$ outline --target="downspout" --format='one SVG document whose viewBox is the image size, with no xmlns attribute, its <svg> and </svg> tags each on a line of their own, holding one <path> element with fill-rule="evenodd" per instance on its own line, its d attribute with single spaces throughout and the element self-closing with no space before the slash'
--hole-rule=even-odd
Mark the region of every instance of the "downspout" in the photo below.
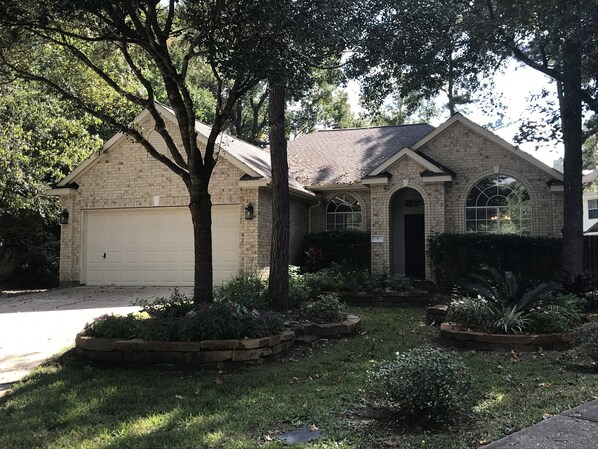
<svg viewBox="0 0 598 449">
<path fill-rule="evenodd" d="M 309 207 L 308 212 L 308 231 L 310 231 L 311 233 L 312 227 L 312 210 L 321 206 L 322 201 L 318 197 L 317 203 Z"/>
</svg>

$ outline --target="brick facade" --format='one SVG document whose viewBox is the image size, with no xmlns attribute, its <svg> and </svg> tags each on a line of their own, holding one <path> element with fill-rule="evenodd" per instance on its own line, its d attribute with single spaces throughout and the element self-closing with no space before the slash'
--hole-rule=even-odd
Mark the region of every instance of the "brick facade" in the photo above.
<svg viewBox="0 0 598 449">
<path fill-rule="evenodd" d="M 145 149 L 127 137 L 122 137 L 81 174 L 75 181 L 79 186 L 74 195 L 61 196 L 61 206 L 69 211 L 69 224 L 61 228 L 60 280 L 62 284 L 80 284 L 83 260 L 82 249 L 85 243 L 84 226 L 85 215 L 88 211 L 107 209 L 179 207 L 187 207 L 189 203 L 188 192 L 182 180 L 170 170 L 147 153 Z M 271 220 L 271 196 L 269 187 L 239 187 L 239 180 L 245 173 L 220 156 L 212 175 L 209 188 L 213 205 L 239 205 L 239 273 L 261 273 L 269 266 Z M 302 234 L 307 228 L 307 200 L 291 197 L 291 246 L 292 254 L 296 255 Z M 249 220 L 244 219 L 244 207 L 250 203 L 254 206 L 255 219 Z M 172 136 L 179 136 L 173 124 L 168 124 Z M 140 124 L 141 128 L 152 129 L 149 120 Z M 157 142 L 158 149 L 165 151 Z"/>
<path fill-rule="evenodd" d="M 393 261 L 393 198 L 405 189 L 419 193 L 423 201 L 425 239 L 435 233 L 450 232 L 465 233 L 465 203 L 469 192 L 476 183 L 485 177 L 496 174 L 511 176 L 521 182 L 529 192 L 532 210 L 532 235 L 559 236 L 563 223 L 563 193 L 551 191 L 547 184 L 552 178 L 550 174 L 463 123 L 456 121 L 416 151 L 446 166 L 456 174 L 452 181 L 424 182 L 421 173 L 426 169 L 412 157 L 404 156 L 386 169 L 391 176 L 387 184 L 356 185 L 353 189 L 348 185 L 326 190 L 318 190 L 313 200 L 292 195 L 290 206 L 290 263 L 297 263 L 301 256 L 303 234 L 308 230 L 321 230 L 326 228 L 326 207 L 331 198 L 341 193 L 349 193 L 356 197 L 362 207 L 362 228 L 378 238 L 372 245 L 372 270 L 376 272 L 391 272 L 396 265 Z M 127 137 L 122 137 L 74 180 L 79 186 L 74 194 L 61 196 L 62 207 L 69 211 L 71 221 L 61 229 L 60 281 L 64 283 L 79 283 L 81 279 L 85 221 L 87 211 L 107 209 L 185 207 L 189 204 L 188 193 L 181 179 Z M 266 273 L 269 265 L 272 219 L 271 189 L 267 187 L 242 187 L 239 182 L 244 172 L 221 156 L 211 177 L 210 190 L 213 205 L 237 205 L 239 212 L 239 273 Z M 249 204 L 253 205 L 255 218 L 246 221 L 243 209 Z M 426 252 L 425 273 L 427 278 L 431 277 L 429 260 Z M 139 123 L 142 129 L 151 129 L 151 121 Z M 174 125 L 169 125 L 172 136 L 179 135 Z"/>
<path fill-rule="evenodd" d="M 532 235 L 560 237 L 563 223 L 563 197 L 561 192 L 551 192 L 547 184 L 552 178 L 550 174 L 459 122 L 456 122 L 422 147 L 418 151 L 441 163 L 456 173 L 453 182 L 442 182 L 424 183 L 420 175 L 425 168 L 409 157 L 401 158 L 386 170 L 392 175 L 388 184 L 371 185 L 368 192 L 358 191 L 348 192 L 362 199 L 365 206 L 365 230 L 369 229 L 372 235 L 381 237 L 382 241 L 372 243 L 372 271 L 390 273 L 392 244 L 391 227 L 391 208 L 393 196 L 402 189 L 409 188 L 419 192 L 424 202 L 425 243 L 433 233 L 465 233 L 465 204 L 469 191 L 481 179 L 498 173 L 513 177 L 525 186 L 530 196 L 532 211 Z M 320 195 L 325 199 L 317 210 L 312 211 L 312 222 L 320 229 L 324 228 L 326 203 L 335 193 L 331 191 Z M 432 277 L 429 259 L 426 251 L 426 278 Z"/>
</svg>

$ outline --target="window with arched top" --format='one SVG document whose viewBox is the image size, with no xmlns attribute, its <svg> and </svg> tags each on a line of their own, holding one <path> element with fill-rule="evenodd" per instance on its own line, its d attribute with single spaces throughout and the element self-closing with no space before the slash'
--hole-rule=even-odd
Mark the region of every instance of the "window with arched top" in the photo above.
<svg viewBox="0 0 598 449">
<path fill-rule="evenodd" d="M 342 194 L 334 197 L 328 202 L 326 210 L 326 229 L 361 229 L 362 225 L 362 212 L 360 203 L 354 196 L 346 194 Z"/>
<path fill-rule="evenodd" d="M 466 204 L 466 232 L 493 233 L 531 234 L 532 214 L 530 197 L 525 186 L 512 177 L 504 175 L 495 175 L 483 179 L 474 186 L 469 193 Z"/>
</svg>

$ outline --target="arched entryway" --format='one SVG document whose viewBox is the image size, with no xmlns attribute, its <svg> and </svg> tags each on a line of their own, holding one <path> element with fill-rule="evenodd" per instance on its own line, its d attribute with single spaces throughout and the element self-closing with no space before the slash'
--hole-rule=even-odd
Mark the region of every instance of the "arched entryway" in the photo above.
<svg viewBox="0 0 598 449">
<path fill-rule="evenodd" d="M 405 188 L 396 192 L 391 199 L 390 206 L 390 213 L 391 267 L 392 273 L 399 273 L 415 278 L 425 278 L 425 232 L 424 201 L 420 193 L 412 188 Z"/>
</svg>

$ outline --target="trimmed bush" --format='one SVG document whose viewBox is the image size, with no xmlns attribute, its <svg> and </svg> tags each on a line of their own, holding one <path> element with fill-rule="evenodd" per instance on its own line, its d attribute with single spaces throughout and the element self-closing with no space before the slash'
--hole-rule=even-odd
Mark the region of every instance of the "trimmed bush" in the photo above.
<svg viewBox="0 0 598 449">
<path fill-rule="evenodd" d="M 312 301 L 304 303 L 299 310 L 299 316 L 303 319 L 318 323 L 340 322 L 344 320 L 347 314 L 347 308 L 345 304 L 339 300 L 338 296 L 334 294 L 330 294 L 326 295 L 323 295 Z"/>
<path fill-rule="evenodd" d="M 303 272 L 314 272 L 329 266 L 332 262 L 348 264 L 356 268 L 370 268 L 371 250 L 370 233 L 358 230 L 350 229 L 343 230 L 331 230 L 311 232 L 306 233 L 304 237 L 304 257 L 301 266 Z"/>
<path fill-rule="evenodd" d="M 131 314 L 124 316 L 116 314 L 111 315 L 107 314 L 99 317 L 90 323 L 85 324 L 83 333 L 88 336 L 99 338 L 118 338 L 127 339 L 134 338 L 138 335 L 141 321 L 138 314 Z"/>
<path fill-rule="evenodd" d="M 141 299 L 134 302 L 134 305 L 140 306 L 142 312 L 146 312 L 151 318 L 168 318 L 181 317 L 194 310 L 195 306 L 191 298 L 187 297 L 175 288 L 173 292 L 169 298 L 161 297 L 150 302 L 144 299 Z"/>
<path fill-rule="evenodd" d="M 267 296 L 266 291 L 266 284 L 260 277 L 254 274 L 247 275 L 239 275 L 227 282 L 221 287 L 215 290 L 215 300 L 221 302 L 235 303 L 252 310 L 265 310 L 271 307 L 271 302 Z"/>
<path fill-rule="evenodd" d="M 429 242 L 429 253 L 437 281 L 446 284 L 453 284 L 461 277 L 469 273 L 476 272 L 483 266 L 491 266 L 502 272 L 507 271 L 518 273 L 525 283 L 557 279 L 561 273 L 561 239 L 541 237 L 533 237 L 503 234 L 437 234 L 430 237 Z"/>
<path fill-rule="evenodd" d="M 472 376 L 469 369 L 455 356 L 435 348 L 415 348 L 403 353 L 398 353 L 395 360 L 379 362 L 368 374 L 368 388 L 373 402 L 377 405 L 387 407 L 406 420 L 423 424 L 452 421 L 469 410 L 473 403 L 471 395 Z"/>
</svg>

